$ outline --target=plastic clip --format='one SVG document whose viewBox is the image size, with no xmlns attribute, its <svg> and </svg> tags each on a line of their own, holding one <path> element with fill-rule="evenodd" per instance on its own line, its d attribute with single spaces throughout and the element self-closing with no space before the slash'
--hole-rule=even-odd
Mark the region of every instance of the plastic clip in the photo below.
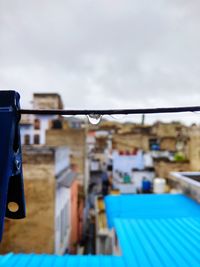
<svg viewBox="0 0 200 267">
<path fill-rule="evenodd" d="M 13 91 L 0 91 L 0 240 L 2 239 L 4 222 L 5 217 L 13 219 L 20 219 L 25 217 L 25 209 L 24 188 L 23 184 L 22 161 L 22 157 L 20 137 L 19 120 L 20 122 L 20 103 L 19 105 L 20 96 L 17 92 Z"/>
</svg>

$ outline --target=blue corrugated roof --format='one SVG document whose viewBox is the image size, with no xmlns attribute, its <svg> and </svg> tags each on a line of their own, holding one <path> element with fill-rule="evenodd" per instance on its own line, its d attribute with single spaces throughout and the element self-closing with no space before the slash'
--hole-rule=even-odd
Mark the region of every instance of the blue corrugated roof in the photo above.
<svg viewBox="0 0 200 267">
<path fill-rule="evenodd" d="M 105 267 L 113 266 L 120 267 L 174 267 L 200 267 L 200 205 L 184 195 L 124 195 L 122 196 L 110 196 L 106 197 L 106 209 L 109 225 L 115 228 L 119 241 L 122 252 L 122 256 L 72 256 L 38 255 L 32 254 L 28 255 L 20 254 L 17 255 L 11 254 L 4 256 L 0 256 L 0 267 L 23 267 L 27 266 L 32 267 L 71 267 L 76 266 L 83 267 L 87 266 L 96 267 L 104 266 Z"/>
<path fill-rule="evenodd" d="M 114 267 L 112 266 L 119 267 L 125 267 L 124 260 L 122 257 L 108 256 L 89 256 L 91 255 L 83 256 L 71 256 L 67 255 L 63 256 L 49 255 L 24 254 L 14 254 L 10 253 L 5 256 L 0 256 L 0 266 L 3 267 L 59 267 L 88 267 L 86 266 L 93 267 Z"/>
<path fill-rule="evenodd" d="M 188 197 L 181 194 L 174 195 L 168 194 L 162 194 L 158 195 L 152 194 L 148 194 L 144 195 L 129 195 L 111 196 L 107 196 L 105 200 L 107 217 L 108 221 L 109 227 L 113 227 L 115 218 L 124 218 L 128 219 L 139 218 L 168 218 L 179 217 L 196 216 L 200 216 L 200 207 L 198 203 Z"/>
<path fill-rule="evenodd" d="M 147 267 L 199 267 L 200 265 L 200 219 L 186 217 L 188 218 L 150 219 L 133 219 L 129 220 L 123 219 L 116 219 L 115 224 L 117 233 L 122 249 L 123 256 L 126 262 L 126 266 Z"/>
</svg>

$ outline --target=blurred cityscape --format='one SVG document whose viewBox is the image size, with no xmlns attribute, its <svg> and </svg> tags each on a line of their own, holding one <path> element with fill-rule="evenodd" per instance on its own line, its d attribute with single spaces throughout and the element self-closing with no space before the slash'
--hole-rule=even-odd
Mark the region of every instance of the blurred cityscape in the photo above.
<svg viewBox="0 0 200 267">
<path fill-rule="evenodd" d="M 9 252 L 22 253 L 41 253 L 62 255 L 67 254 L 121 254 L 115 231 L 109 227 L 108 220 L 105 210 L 105 196 L 110 195 L 145 194 L 174 194 L 183 193 L 198 201 L 200 200 L 200 127 L 196 125 L 187 126 L 177 122 L 168 123 L 158 122 L 151 125 L 146 125 L 144 116 L 140 124 L 131 122 L 121 122 L 102 119 L 100 123 L 96 125 L 87 120 L 78 117 L 39 115 L 23 115 L 21 119 L 21 140 L 23 147 L 23 166 L 27 215 L 25 219 L 17 221 L 6 219 L 5 223 L 3 240 L 0 246 L 0 253 L 5 254 Z M 33 109 L 63 109 L 63 104 L 60 95 L 56 93 L 38 93 L 33 95 Z"/>
</svg>

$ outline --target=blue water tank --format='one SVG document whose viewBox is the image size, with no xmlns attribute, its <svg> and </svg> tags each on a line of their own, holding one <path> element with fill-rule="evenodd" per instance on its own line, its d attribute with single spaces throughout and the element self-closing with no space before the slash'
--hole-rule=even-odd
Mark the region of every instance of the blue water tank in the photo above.
<svg viewBox="0 0 200 267">
<path fill-rule="evenodd" d="M 151 190 L 151 182 L 148 180 L 144 179 L 142 182 L 142 192 L 146 193 L 144 192 L 150 192 Z"/>
</svg>

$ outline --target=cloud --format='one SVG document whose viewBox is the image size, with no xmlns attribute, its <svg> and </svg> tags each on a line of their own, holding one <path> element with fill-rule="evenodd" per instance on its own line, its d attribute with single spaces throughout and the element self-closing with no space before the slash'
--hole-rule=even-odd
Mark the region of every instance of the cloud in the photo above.
<svg viewBox="0 0 200 267">
<path fill-rule="evenodd" d="M 62 96 L 66 108 L 118 108 L 195 105 L 199 105 L 200 93 L 200 81 L 199 77 L 200 69 L 200 34 L 199 30 L 200 22 L 199 10 L 200 4 L 198 0 L 162 0 L 153 2 L 145 0 L 140 1 L 132 0 L 99 0 L 95 1 L 89 0 L 83 1 L 79 0 L 57 1 L 38 0 L 30 1 L 21 0 L 17 1 L 12 0 L 4 1 L 0 0 L 0 89 L 19 89 L 22 97 L 22 107 L 30 106 L 32 92 L 59 92 Z"/>
</svg>

